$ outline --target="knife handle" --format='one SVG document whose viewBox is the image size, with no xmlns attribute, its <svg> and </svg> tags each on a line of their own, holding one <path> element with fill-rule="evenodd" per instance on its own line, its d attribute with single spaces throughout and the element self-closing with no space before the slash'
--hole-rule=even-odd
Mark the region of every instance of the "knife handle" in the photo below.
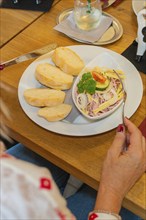
<svg viewBox="0 0 146 220">
<path fill-rule="evenodd" d="M 4 69 L 5 65 L 4 64 L 0 64 L 0 71 Z"/>
<path fill-rule="evenodd" d="M 2 70 L 6 67 L 17 63 L 16 60 L 18 58 L 15 58 L 13 59 L 0 64 L 0 72 Z"/>
</svg>

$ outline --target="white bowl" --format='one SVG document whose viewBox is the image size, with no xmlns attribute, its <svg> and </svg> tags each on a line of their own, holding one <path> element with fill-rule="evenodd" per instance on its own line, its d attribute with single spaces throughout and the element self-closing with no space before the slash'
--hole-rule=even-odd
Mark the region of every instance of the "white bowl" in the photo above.
<svg viewBox="0 0 146 220">
<path fill-rule="evenodd" d="M 77 77 L 74 83 L 72 90 L 72 95 L 73 101 L 76 107 L 80 112 L 82 115 L 91 120 L 99 120 L 106 117 L 110 115 L 119 108 L 123 101 L 123 99 L 122 99 L 110 110 L 106 112 L 102 113 L 98 114 L 100 115 L 91 116 L 87 114 L 82 110 L 77 102 L 76 89 L 77 91 L 77 85 L 81 79 L 83 74 L 89 70 L 94 68 L 95 66 L 104 67 L 111 69 L 113 69 L 117 70 L 121 69 L 119 65 L 113 57 L 106 52 L 103 53 L 97 56 L 89 63 L 85 66 L 85 67 Z M 83 98 L 85 98 L 84 94 L 82 97 Z M 84 93 L 79 93 L 82 94 Z M 97 93 L 99 93 L 98 91 Z"/>
</svg>

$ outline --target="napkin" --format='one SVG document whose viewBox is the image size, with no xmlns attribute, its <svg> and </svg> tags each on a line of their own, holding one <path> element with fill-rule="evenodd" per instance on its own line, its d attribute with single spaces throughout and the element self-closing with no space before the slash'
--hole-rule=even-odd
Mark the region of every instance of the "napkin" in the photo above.
<svg viewBox="0 0 146 220">
<path fill-rule="evenodd" d="M 41 11 L 48 11 L 51 7 L 54 0 L 42 0 L 42 2 L 41 3 L 37 5 L 35 0 L 19 0 L 19 3 L 15 4 L 14 5 L 13 0 L 3 0 L 1 4 L 1 8 L 8 8 L 17 9 L 26 10 Z"/>
<path fill-rule="evenodd" d="M 89 31 L 80 30 L 75 24 L 73 14 L 72 12 L 66 19 L 61 22 L 56 26 L 55 25 L 54 29 L 67 35 L 71 37 L 76 38 L 79 40 L 93 43 L 94 42 L 100 39 L 101 37 L 109 27 L 111 24 L 113 20 L 111 17 L 105 16 L 103 14 L 97 28 L 93 30 Z"/>
<path fill-rule="evenodd" d="M 141 61 L 139 62 L 138 63 L 135 59 L 137 50 L 137 45 L 138 45 L 136 41 L 132 41 L 134 42 L 121 54 L 128 59 L 137 69 L 137 70 L 146 74 L 146 52 L 145 52 Z"/>
<path fill-rule="evenodd" d="M 72 175 L 70 175 L 70 176 L 67 183 L 63 193 L 64 198 L 66 198 L 66 199 L 75 194 L 80 188 L 83 184 L 84 183 Z"/>
</svg>

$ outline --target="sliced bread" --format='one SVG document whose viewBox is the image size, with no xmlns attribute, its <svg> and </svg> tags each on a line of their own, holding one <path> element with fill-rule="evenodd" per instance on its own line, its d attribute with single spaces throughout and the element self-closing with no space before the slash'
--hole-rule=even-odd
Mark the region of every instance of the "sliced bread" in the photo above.
<svg viewBox="0 0 146 220">
<path fill-rule="evenodd" d="M 47 63 L 42 63 L 44 64 L 39 64 L 36 69 L 35 75 L 37 80 L 42 84 L 46 86 L 54 89 L 58 89 L 63 90 L 70 89 L 72 85 L 73 81 L 73 76 L 69 75 L 65 73 L 61 70 L 59 68 Z"/>
<path fill-rule="evenodd" d="M 53 106 L 58 105 L 64 102 L 65 96 L 65 92 L 58 90 L 51 89 L 47 88 L 31 88 L 33 89 L 28 89 L 24 91 L 24 97 L 27 103 L 33 106 L 41 107 L 46 106 Z"/>
<path fill-rule="evenodd" d="M 52 56 L 52 59 L 56 66 L 57 66 L 63 71 L 68 74 L 73 75 L 78 75 L 82 69 L 83 69 L 85 65 L 83 61 L 78 55 L 78 54 L 74 52 L 74 51 L 69 48 L 65 47 L 60 47 L 56 48 Z"/>
<path fill-rule="evenodd" d="M 65 118 L 70 112 L 72 108 L 72 106 L 67 104 L 62 104 L 52 107 L 46 107 L 39 109 L 38 114 L 39 116 L 44 118 L 50 122 L 53 122 L 61 120 Z"/>
</svg>

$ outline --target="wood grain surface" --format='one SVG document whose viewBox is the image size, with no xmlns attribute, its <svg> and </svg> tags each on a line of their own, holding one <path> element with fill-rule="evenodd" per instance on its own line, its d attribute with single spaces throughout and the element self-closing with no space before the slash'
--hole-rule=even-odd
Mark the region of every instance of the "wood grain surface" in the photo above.
<svg viewBox="0 0 146 220">
<path fill-rule="evenodd" d="M 1 47 L 9 41 L 26 28 L 43 14 L 45 12 L 37 11 L 21 10 L 15 9 L 17 10 L 11 9 L 7 9 L 1 8 L 0 11 L 0 26 L 1 24 L 0 31 L 1 31 L 0 36 L 0 47 Z M 53 5 L 57 4 L 60 0 L 55 0 L 53 3 Z"/>
<path fill-rule="evenodd" d="M 107 151 L 111 144 L 115 134 L 115 129 L 106 133 L 89 137 L 71 137 L 58 134 L 45 130 L 37 125 L 26 116 L 19 104 L 17 91 L 19 82 L 24 70 L 33 61 L 31 60 L 9 67 L 0 72 L 1 77 L 1 81 L 11 88 L 11 92 L 1 90 L 3 99 L 7 105 L 11 113 L 12 121 L 5 121 L 10 131 L 11 136 L 15 139 L 42 156 L 78 178 L 88 184 L 95 189 L 98 189 L 98 185 L 100 180 L 100 174 L 103 161 Z M 77 42 L 58 32 L 53 29 L 56 24 L 56 17 L 65 9 L 73 7 L 73 1 L 71 0 L 66 1 L 61 0 L 48 12 L 41 15 L 38 19 L 34 21 L 17 35 L 8 43 L 3 46 L 1 50 L 1 59 L 4 61 L 20 55 L 50 43 L 55 42 L 60 46 L 77 45 L 81 45 L 81 43 Z M 106 9 L 106 12 L 117 18 L 123 26 L 124 32 L 122 38 L 113 44 L 105 45 L 104 47 L 112 50 L 118 53 L 122 53 L 133 41 L 136 37 L 137 33 L 137 24 L 136 17 L 132 9 L 132 5 L 131 0 L 124 0 L 116 7 L 110 7 Z M 123 202 L 123 206 L 127 208 L 144 219 L 146 218 L 146 203 L 145 199 L 146 179 L 146 174 L 144 174 L 126 196 Z M 142 101 L 137 110 L 131 118 L 131 119 L 138 127 L 145 117 L 146 101 L 146 76 L 142 73 L 140 73 L 143 83 L 144 89 Z M 37 15 L 34 13 L 30 19 L 33 19 Z M 24 27 L 29 22 L 26 18 Z M 9 35 L 9 33 L 5 33 L 5 35 Z"/>
</svg>

